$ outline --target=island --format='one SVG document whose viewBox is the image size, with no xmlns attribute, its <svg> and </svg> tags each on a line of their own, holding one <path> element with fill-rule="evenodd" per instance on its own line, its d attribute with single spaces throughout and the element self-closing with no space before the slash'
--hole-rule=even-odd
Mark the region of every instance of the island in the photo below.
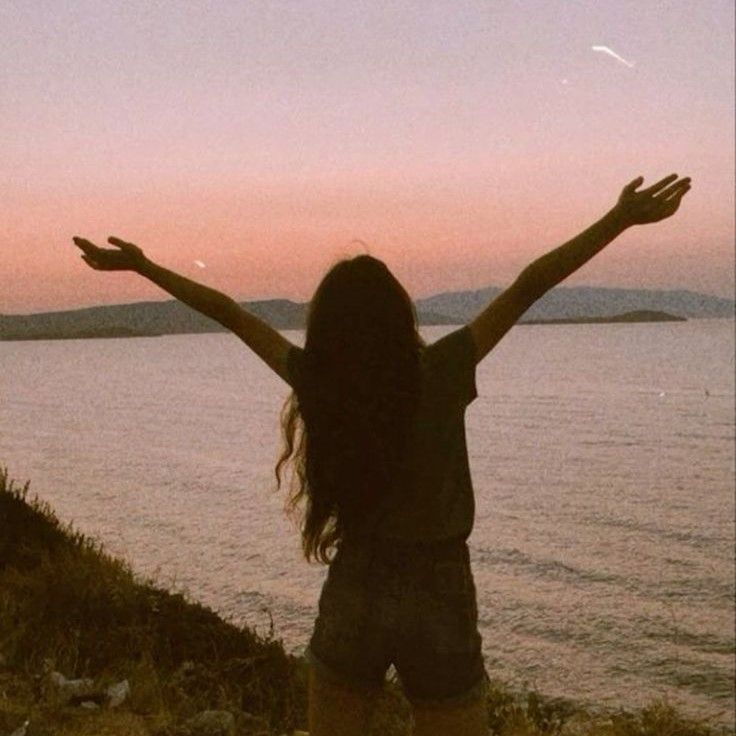
<svg viewBox="0 0 736 736">
<path fill-rule="evenodd" d="M 563 324 L 615 323 L 665 322 L 678 322 L 687 321 L 687 318 L 682 317 L 659 311 L 647 310 L 636 310 L 614 315 L 595 317 L 583 317 L 563 318 L 536 320 L 527 320 L 519 322 L 520 325 Z"/>
</svg>

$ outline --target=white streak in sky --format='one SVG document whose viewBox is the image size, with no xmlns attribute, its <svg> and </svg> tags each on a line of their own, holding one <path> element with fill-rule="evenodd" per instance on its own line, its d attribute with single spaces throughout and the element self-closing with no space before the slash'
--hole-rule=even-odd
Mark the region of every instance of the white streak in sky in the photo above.
<svg viewBox="0 0 736 736">
<path fill-rule="evenodd" d="M 206 267 L 204 263 L 200 260 L 194 260 L 194 264 L 198 266 L 200 268 L 204 268 Z"/>
<path fill-rule="evenodd" d="M 622 63 L 631 68 L 635 64 L 624 59 L 616 53 L 606 46 L 599 46 L 593 46 L 591 47 L 593 51 L 597 51 L 605 53 L 611 56 Z"/>
</svg>

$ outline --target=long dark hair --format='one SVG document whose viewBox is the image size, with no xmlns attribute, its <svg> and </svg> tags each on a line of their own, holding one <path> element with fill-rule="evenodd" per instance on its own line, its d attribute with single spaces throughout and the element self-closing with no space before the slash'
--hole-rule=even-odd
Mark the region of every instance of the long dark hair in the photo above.
<svg viewBox="0 0 736 736">
<path fill-rule="evenodd" d="M 329 563 L 331 551 L 347 529 L 357 528 L 387 493 L 401 492 L 397 483 L 411 420 L 418 399 L 420 350 L 426 345 L 418 332 L 416 312 L 409 295 L 383 262 L 365 253 L 333 264 L 321 281 L 309 305 L 299 381 L 283 406 L 281 420 L 284 448 L 275 468 L 278 489 L 281 485 L 281 468 L 291 457 L 292 473 L 286 508 L 293 513 L 305 502 L 300 526 L 305 558 Z"/>
</svg>

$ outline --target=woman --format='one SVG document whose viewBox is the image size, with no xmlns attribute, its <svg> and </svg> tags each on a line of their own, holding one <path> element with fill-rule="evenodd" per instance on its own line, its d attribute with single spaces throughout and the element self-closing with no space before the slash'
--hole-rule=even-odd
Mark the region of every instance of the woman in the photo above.
<svg viewBox="0 0 736 736">
<path fill-rule="evenodd" d="M 485 706 L 486 675 L 477 625 L 476 600 L 466 541 L 472 529 L 474 505 L 464 432 L 464 410 L 476 396 L 475 367 L 536 300 L 587 262 L 628 227 L 659 221 L 674 214 L 691 181 L 673 174 L 640 192 L 641 176 L 624 187 L 614 207 L 580 235 L 529 264 L 517 279 L 471 322 L 426 347 L 418 332 L 411 298 L 382 262 L 365 254 L 336 263 L 324 277 L 310 304 L 303 350 L 225 295 L 155 265 L 136 245 L 111 237 L 112 249 L 103 249 L 82 238 L 73 238 L 90 267 L 101 270 L 134 270 L 236 334 L 294 389 L 281 414 L 286 447 L 275 469 L 279 485 L 283 464 L 292 461 L 290 506 L 304 506 L 302 539 L 305 556 L 331 563 L 307 653 L 310 664 L 310 736 L 365 735 L 373 703 L 393 662 L 413 708 L 416 735 L 477 736 L 487 733 Z"/>
</svg>

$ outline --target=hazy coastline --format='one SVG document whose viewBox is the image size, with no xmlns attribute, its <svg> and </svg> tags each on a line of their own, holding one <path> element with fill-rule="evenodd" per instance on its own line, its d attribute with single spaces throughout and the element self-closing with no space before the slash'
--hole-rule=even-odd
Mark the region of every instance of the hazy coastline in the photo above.
<svg viewBox="0 0 736 736">
<path fill-rule="evenodd" d="M 517 324 L 522 325 L 588 324 L 650 323 L 665 322 L 684 322 L 688 319 L 663 312 L 640 310 L 620 314 L 597 317 L 564 318 L 540 320 L 522 320 Z M 168 334 L 181 334 L 183 333 L 149 332 L 131 329 L 124 327 L 120 328 L 110 327 L 96 330 L 90 329 L 81 331 L 61 332 L 43 332 L 31 334 L 12 334 L 0 335 L 0 340 L 7 341 L 75 339 L 129 338 L 134 337 L 158 337 Z"/>
<path fill-rule="evenodd" d="M 677 321 L 734 316 L 734 300 L 685 290 L 672 291 L 599 287 L 556 287 L 533 304 L 522 317 L 519 325 L 556 324 L 591 324 Z M 106 305 L 59 311 L 24 314 L 0 315 L 0 341 L 104 338 L 216 333 L 226 331 L 223 326 L 175 300 Z M 413 301 L 419 327 L 460 325 L 472 321 L 502 290 L 498 287 L 490 286 L 482 289 L 440 293 Z M 278 330 L 304 330 L 309 304 L 279 298 L 240 302 L 243 307 Z"/>
</svg>

